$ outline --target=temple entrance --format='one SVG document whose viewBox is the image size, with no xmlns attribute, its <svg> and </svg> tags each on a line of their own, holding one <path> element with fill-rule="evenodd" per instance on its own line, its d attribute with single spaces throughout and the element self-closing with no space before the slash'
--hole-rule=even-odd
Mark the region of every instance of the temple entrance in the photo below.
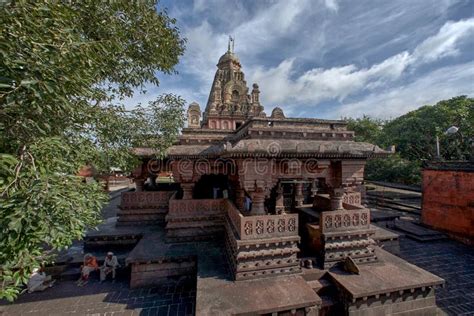
<svg viewBox="0 0 474 316">
<path fill-rule="evenodd" d="M 195 184 L 193 194 L 193 199 L 208 199 L 229 198 L 230 194 L 230 188 L 228 179 L 226 175 L 222 174 L 210 174 L 201 176 L 200 180 Z"/>
</svg>

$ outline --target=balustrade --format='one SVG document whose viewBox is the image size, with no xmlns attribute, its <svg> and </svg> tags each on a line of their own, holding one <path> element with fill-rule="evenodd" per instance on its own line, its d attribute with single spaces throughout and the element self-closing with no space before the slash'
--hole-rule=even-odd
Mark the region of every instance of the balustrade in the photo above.
<svg viewBox="0 0 474 316">
<path fill-rule="evenodd" d="M 322 233 L 328 232 L 345 230 L 348 231 L 367 229 L 371 228 L 370 227 L 370 210 L 365 208 L 356 208 L 358 209 L 335 211 L 329 211 L 321 213 L 321 218 L 320 225 Z"/>
<path fill-rule="evenodd" d="M 171 198 L 169 205 L 169 214 L 186 214 L 190 215 L 195 214 L 224 214 L 226 207 L 226 199 L 196 199 L 186 200 Z"/>
<path fill-rule="evenodd" d="M 359 192 L 346 192 L 343 197 L 343 203 L 349 204 L 352 205 L 361 205 L 361 193 Z"/>
<path fill-rule="evenodd" d="M 269 238 L 290 236 L 294 236 L 298 235 L 298 214 L 292 214 L 268 215 L 247 216 L 243 216 L 237 208 L 230 202 L 227 203 L 227 213 L 232 225 L 238 234 L 241 240 L 245 240 Z"/>
<path fill-rule="evenodd" d="M 175 193 L 174 191 L 143 191 L 139 192 L 125 192 L 121 193 L 121 205 L 120 205 L 122 209 L 130 209 L 137 208 L 135 209 L 146 208 L 167 208 L 171 195 Z"/>
</svg>

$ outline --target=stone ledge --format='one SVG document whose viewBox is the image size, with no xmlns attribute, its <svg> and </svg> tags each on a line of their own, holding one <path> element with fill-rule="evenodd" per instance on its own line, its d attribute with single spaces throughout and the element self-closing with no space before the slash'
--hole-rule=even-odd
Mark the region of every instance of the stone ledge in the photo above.
<svg viewBox="0 0 474 316">
<path fill-rule="evenodd" d="M 329 270 L 329 276 L 346 295 L 353 301 L 359 298 L 367 298 L 371 296 L 384 295 L 390 293 L 421 288 L 425 288 L 443 285 L 444 280 L 431 273 L 411 264 L 404 260 L 391 254 L 384 250 L 376 247 L 376 254 L 379 259 L 377 263 L 359 265 L 360 270 L 360 274 L 351 274 L 343 271 L 339 268 L 335 267 Z"/>
</svg>

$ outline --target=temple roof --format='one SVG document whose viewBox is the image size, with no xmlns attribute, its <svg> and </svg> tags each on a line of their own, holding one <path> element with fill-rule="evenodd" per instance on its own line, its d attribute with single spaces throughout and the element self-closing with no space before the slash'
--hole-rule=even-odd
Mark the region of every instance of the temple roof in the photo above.
<svg viewBox="0 0 474 316">
<path fill-rule="evenodd" d="M 230 51 L 228 51 L 223 55 L 221 56 L 218 62 L 218 64 L 224 63 L 229 61 L 233 61 L 239 63 L 240 63 L 240 61 L 237 55 L 234 53 Z"/>
<path fill-rule="evenodd" d="M 191 158 L 202 157 L 274 157 L 289 157 L 334 158 L 365 158 L 386 156 L 391 153 L 375 145 L 363 142 L 341 141 L 329 141 L 282 139 L 242 139 L 232 146 L 231 142 L 210 144 L 174 145 L 167 152 L 168 158 L 178 158 L 187 157 Z M 151 148 L 135 148 L 135 153 L 140 156 L 153 156 L 154 152 Z"/>
</svg>

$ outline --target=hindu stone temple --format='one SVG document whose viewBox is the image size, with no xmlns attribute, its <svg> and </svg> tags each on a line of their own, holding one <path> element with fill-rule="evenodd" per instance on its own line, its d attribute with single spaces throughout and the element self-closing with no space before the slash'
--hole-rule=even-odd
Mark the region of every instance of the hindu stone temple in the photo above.
<svg viewBox="0 0 474 316">
<path fill-rule="evenodd" d="M 442 279 L 403 260 L 381 248 L 373 239 L 375 229 L 370 220 L 370 210 L 364 204 L 364 167 L 368 158 L 388 156 L 390 152 L 368 143 L 356 142 L 345 121 L 286 117 L 282 109 L 277 107 L 267 116 L 261 103 L 259 86 L 255 82 L 249 90 L 238 56 L 230 48 L 219 60 L 207 103 L 202 113 L 198 103 L 191 103 L 187 112 L 188 127 L 184 128 L 178 142 L 169 149 L 164 160 L 155 160 L 153 150 L 146 148 L 135 148 L 143 163 L 134 173 L 136 191 L 123 193 L 117 225 L 121 227 L 143 227 L 138 243 L 126 259 L 131 268 L 130 287 L 139 287 L 185 277 L 197 278 L 196 315 L 436 315 L 435 288 L 445 283 Z M 173 183 L 160 183 L 156 176 L 165 172 L 172 174 Z"/>
</svg>

